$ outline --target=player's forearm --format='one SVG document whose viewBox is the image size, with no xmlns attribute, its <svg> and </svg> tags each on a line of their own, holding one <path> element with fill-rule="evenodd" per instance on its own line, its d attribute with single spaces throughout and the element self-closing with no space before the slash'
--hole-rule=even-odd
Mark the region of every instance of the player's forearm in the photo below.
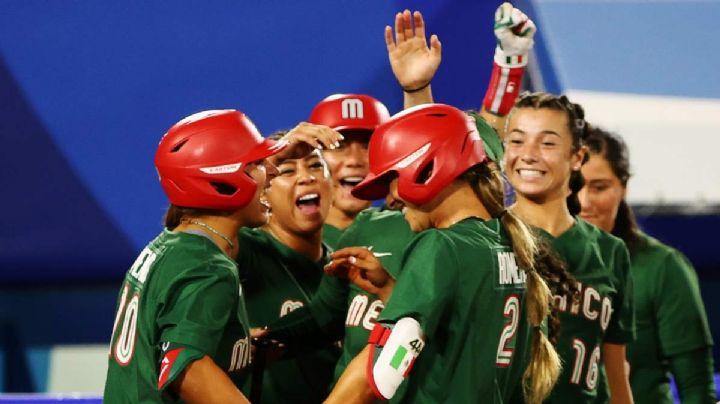
<svg viewBox="0 0 720 404">
<path fill-rule="evenodd" d="M 713 378 L 713 367 L 712 352 L 710 346 L 702 349 L 673 356 L 669 360 L 671 370 L 675 379 L 679 395 L 682 403 L 716 403 L 715 384 Z"/>
<path fill-rule="evenodd" d="M 376 398 L 367 380 L 366 368 L 369 357 L 369 348 L 367 347 L 362 351 L 352 360 L 343 373 L 328 397 L 324 403 L 328 404 L 363 403 L 370 403 Z"/>
<path fill-rule="evenodd" d="M 234 384 L 223 370 L 217 366 L 211 358 L 207 356 L 192 362 L 173 385 L 173 387 L 180 397 L 186 402 L 191 404 L 198 403 L 250 403 L 247 399 Z"/>
<path fill-rule="evenodd" d="M 606 370 L 611 399 L 611 404 L 632 404 L 633 400 L 632 393 L 629 382 L 628 375 L 625 369 L 625 345 L 604 343 L 602 347 L 603 355 L 603 360 Z"/>
<path fill-rule="evenodd" d="M 483 107 L 478 114 L 481 117 L 497 132 L 501 139 L 504 137 L 505 123 L 507 119 L 507 115 L 503 116 L 497 115 L 492 113 L 488 111 Z"/>
<path fill-rule="evenodd" d="M 415 106 L 424 104 L 433 103 L 433 98 L 432 94 L 431 85 L 427 85 L 426 87 L 418 91 L 413 92 L 403 91 L 404 97 L 404 110 Z"/>
</svg>

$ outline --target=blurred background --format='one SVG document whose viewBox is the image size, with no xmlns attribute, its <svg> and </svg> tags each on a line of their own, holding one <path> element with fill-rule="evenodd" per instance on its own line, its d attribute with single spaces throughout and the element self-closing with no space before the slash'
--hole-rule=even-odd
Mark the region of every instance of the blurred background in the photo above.
<svg viewBox="0 0 720 404">
<path fill-rule="evenodd" d="M 429 32 L 438 34 L 443 44 L 443 60 L 432 87 L 436 100 L 466 109 L 479 107 L 488 83 L 494 46 L 493 14 L 500 1 L 481 0 L 383 1 L 318 0 L 311 2 L 269 1 L 204 1 L 144 2 L 5 0 L 0 3 L 0 239 L 0 392 L 101 393 L 104 383 L 107 350 L 121 278 L 144 245 L 159 232 L 166 204 L 152 162 L 155 146 L 167 128 L 183 117 L 203 109 L 236 108 L 249 114 L 263 134 L 296 125 L 326 95 L 343 92 L 367 93 L 382 100 L 394 114 L 402 108 L 402 95 L 388 65 L 382 30 L 404 7 L 424 12 Z M 720 337 L 720 259 L 715 246 L 720 220 L 720 93 L 718 44 L 720 0 L 526 0 L 513 2 L 535 19 L 539 32 L 525 84 L 528 89 L 562 92 L 584 105 L 589 121 L 624 135 L 631 149 L 634 176 L 629 185 L 629 198 L 645 231 L 684 252 L 696 266 L 715 341 Z M 717 347 L 714 364 L 720 364 Z"/>
</svg>

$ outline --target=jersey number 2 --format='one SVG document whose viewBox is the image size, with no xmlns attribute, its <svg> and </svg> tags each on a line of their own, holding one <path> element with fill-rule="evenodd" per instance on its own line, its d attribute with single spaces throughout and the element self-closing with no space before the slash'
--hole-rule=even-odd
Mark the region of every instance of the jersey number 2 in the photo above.
<svg viewBox="0 0 720 404">
<path fill-rule="evenodd" d="M 509 319 L 502 330 L 497 351 L 496 361 L 496 365 L 500 367 L 506 367 L 510 365 L 513 353 L 513 348 L 508 346 L 515 336 L 519 322 L 520 308 L 520 299 L 518 294 L 510 294 L 506 299 L 503 311 L 504 316 Z"/>
</svg>

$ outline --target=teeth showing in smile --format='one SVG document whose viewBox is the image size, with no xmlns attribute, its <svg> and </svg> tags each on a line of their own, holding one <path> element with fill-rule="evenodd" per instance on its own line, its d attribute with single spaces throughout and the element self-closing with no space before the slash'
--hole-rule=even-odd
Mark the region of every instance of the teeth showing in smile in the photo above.
<svg viewBox="0 0 720 404">
<path fill-rule="evenodd" d="M 541 177 L 543 174 L 543 172 L 539 170 L 525 169 L 521 169 L 517 171 L 521 177 L 533 177 L 531 178 Z"/>
<path fill-rule="evenodd" d="M 316 193 L 311 193 L 313 194 L 309 194 L 302 196 L 298 199 L 300 203 L 301 202 L 305 202 L 310 201 L 314 199 L 319 198 L 319 195 Z"/>
<path fill-rule="evenodd" d="M 352 176 L 350 177 L 346 177 L 340 180 L 341 185 L 354 187 L 356 185 L 361 182 L 364 178 L 359 176 Z"/>
</svg>

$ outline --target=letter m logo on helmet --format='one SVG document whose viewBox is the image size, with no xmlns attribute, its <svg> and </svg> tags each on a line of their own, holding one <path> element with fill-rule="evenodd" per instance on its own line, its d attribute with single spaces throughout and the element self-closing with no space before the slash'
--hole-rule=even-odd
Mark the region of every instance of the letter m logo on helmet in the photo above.
<svg viewBox="0 0 720 404">
<path fill-rule="evenodd" d="M 363 119 L 364 117 L 363 105 L 362 100 L 350 98 L 342 100 L 341 107 L 341 115 L 343 119 Z"/>
<path fill-rule="evenodd" d="M 379 125 L 388 120 L 390 117 L 388 110 L 381 102 L 371 96 L 359 94 L 336 94 L 326 98 L 317 104 L 311 113 L 308 122 L 315 124 L 319 124 L 328 126 L 338 131 L 363 131 L 369 134 Z"/>
</svg>

